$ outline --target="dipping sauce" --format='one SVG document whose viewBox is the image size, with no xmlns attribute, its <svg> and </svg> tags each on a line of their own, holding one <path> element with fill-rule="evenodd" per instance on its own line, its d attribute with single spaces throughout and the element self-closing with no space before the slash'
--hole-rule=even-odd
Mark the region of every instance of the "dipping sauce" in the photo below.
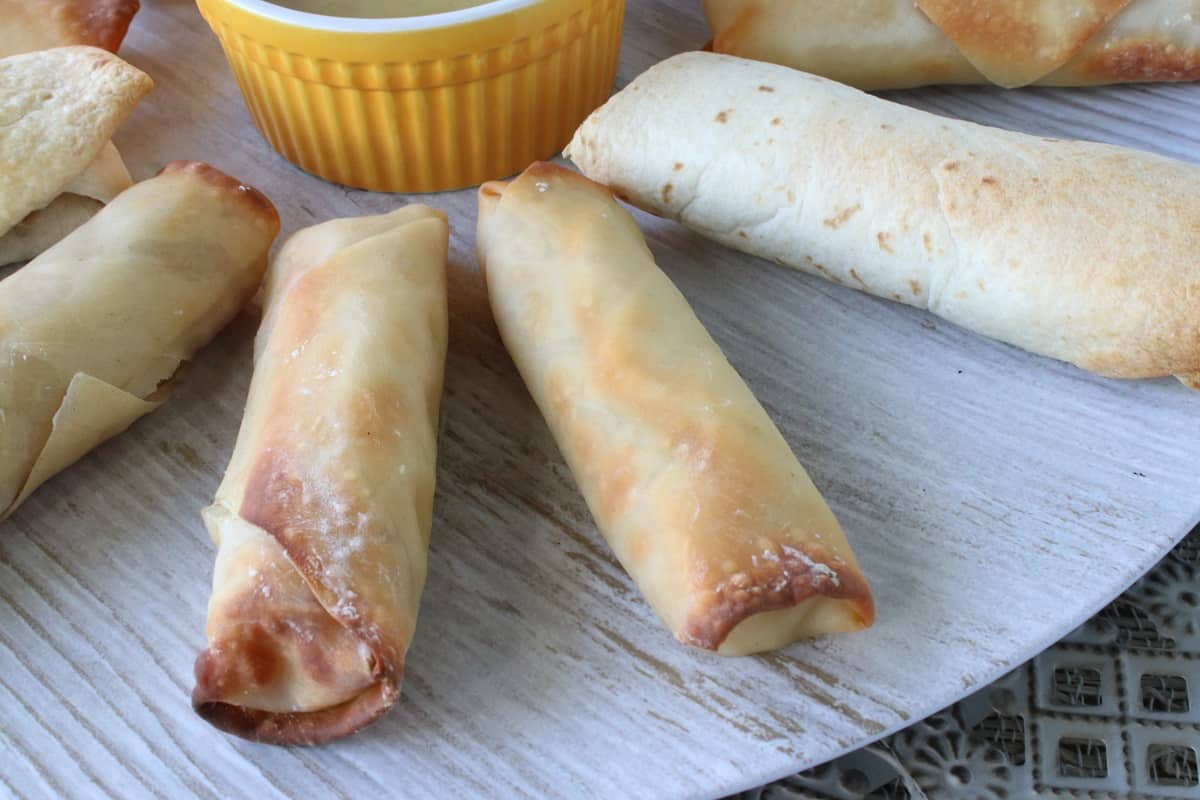
<svg viewBox="0 0 1200 800">
<path fill-rule="evenodd" d="M 491 0 L 268 0 L 274 4 L 299 11 L 330 16 L 362 18 L 381 18 L 414 17 L 447 12 L 482 5 Z"/>
</svg>

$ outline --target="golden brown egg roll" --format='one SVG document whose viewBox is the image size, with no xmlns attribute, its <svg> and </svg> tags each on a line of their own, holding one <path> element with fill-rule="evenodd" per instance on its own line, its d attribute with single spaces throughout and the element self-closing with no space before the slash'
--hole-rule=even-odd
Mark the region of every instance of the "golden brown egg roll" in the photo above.
<svg viewBox="0 0 1200 800">
<path fill-rule="evenodd" d="M 268 249 L 280 224 L 274 209 L 262 195 L 207 165 L 194 162 L 174 162 L 155 177 L 128 189 L 81 227 L 0 283 L 0 518 L 6 516 L 40 484 L 165 400 L 165 385 L 179 366 L 215 335 L 251 297 L 261 280 Z"/>
<path fill-rule="evenodd" d="M 114 53 L 119 49 L 131 21 L 139 9 L 139 0 L 0 0 L 0 57 L 69 45 L 86 45 L 101 48 Z"/>
<path fill-rule="evenodd" d="M 650 68 L 583 123 L 568 148 L 569 157 L 586 173 L 648 211 L 675 219 L 722 244 L 879 296 L 923 308 L 965 328 L 1106 376 L 1124 378 L 1179 377 L 1191 386 L 1200 372 L 1200 321 L 1195 300 L 1200 278 L 1200 167 L 1129 149 L 1088 142 L 1049 140 L 941 117 L 880 99 L 832 81 L 770 64 L 707 53 L 686 53 Z"/>
<path fill-rule="evenodd" d="M 447 342 L 446 258 L 449 232 L 443 213 L 414 204 L 382 216 L 334 220 L 297 232 L 284 246 L 268 272 L 264 318 L 256 340 L 254 372 L 241 429 L 227 473 L 203 519 L 218 548 L 207 626 L 208 648 L 197 658 L 193 707 L 214 726 L 248 739 L 279 744 L 315 744 L 352 733 L 382 715 L 398 698 L 406 653 L 414 632 L 425 574 L 435 479 L 437 420 Z"/>
<path fill-rule="evenodd" d="M 1031 84 L 1065 86 L 1154 81 L 1188 81 L 1200 79 L 1200 6 L 1192 0 L 851 0 L 704 0 L 704 9 L 713 33 L 713 49 L 717 52 L 781 64 L 870 90 L 902 88 L 933 84 L 994 83 L 1007 88 Z"/>
<path fill-rule="evenodd" d="M 649 252 L 636 224 L 604 188 L 566 169 L 537 163 L 510 184 L 488 183 L 481 187 L 477 244 L 493 313 L 504 342 L 571 469 L 601 532 L 667 628 L 683 643 L 733 656 L 786 646 L 803 637 L 860 629 L 873 623 L 872 595 L 835 517 L 769 417 Z"/>
</svg>

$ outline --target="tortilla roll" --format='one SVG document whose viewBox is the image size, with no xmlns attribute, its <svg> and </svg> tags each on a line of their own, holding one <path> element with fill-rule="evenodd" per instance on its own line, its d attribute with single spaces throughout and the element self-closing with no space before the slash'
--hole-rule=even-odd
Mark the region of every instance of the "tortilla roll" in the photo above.
<svg viewBox="0 0 1200 800">
<path fill-rule="evenodd" d="M 819 0 L 704 0 L 704 10 L 713 33 L 713 51 L 789 66 L 867 90 L 906 88 L 930 84 L 994 83 L 1006 87 L 1029 85 L 1073 86 L 1133 82 L 1188 81 L 1200 79 L 1200 22 L 1194 0 L 1024 0 L 915 0 L 850 0 L 836 3 Z"/>
<path fill-rule="evenodd" d="M 767 414 L 649 252 L 635 223 L 603 187 L 560 167 L 539 162 L 510 184 L 487 183 L 479 191 L 478 249 L 493 312 L 502 337 L 580 487 L 600 531 L 667 628 L 683 643 L 733 656 L 782 647 L 806 636 L 861 629 L 873 623 L 874 611 L 870 591 L 836 519 Z"/>
<path fill-rule="evenodd" d="M 442 213 L 414 204 L 382 216 L 334 220 L 297 232 L 285 245 L 269 270 L 263 321 L 256 340 L 255 367 L 241 429 L 227 473 L 203 519 L 218 549 L 207 622 L 207 646 L 195 663 L 194 709 L 216 727 L 249 739 L 278 744 L 316 744 L 354 732 L 383 714 L 398 698 L 406 653 L 414 632 L 426 568 L 435 479 L 437 420 L 447 342 L 446 260 L 449 228 Z"/>
<path fill-rule="evenodd" d="M 129 188 L 91 219 L 38 258 L 0 282 L 0 412 L 0 518 L 9 515 L 37 486 L 166 400 L 165 386 L 180 365 L 211 339 L 246 304 L 261 280 L 268 249 L 280 224 L 274 209 L 262 195 L 207 165 L 194 162 L 174 162 L 155 177 Z"/>
<path fill-rule="evenodd" d="M 1200 320 L 1194 300 L 1200 277 L 1200 167 L 1150 154 L 1097 143 L 1043 139 L 942 117 L 886 101 L 824 79 L 782 67 L 707 53 L 687 53 L 668 59 L 640 76 L 581 125 L 567 151 L 582 171 L 648 211 L 677 220 L 720 243 L 875 295 L 924 308 L 969 330 L 1114 378 L 1151 378 L 1175 375 L 1191 383 L 1200 371 Z"/>
</svg>

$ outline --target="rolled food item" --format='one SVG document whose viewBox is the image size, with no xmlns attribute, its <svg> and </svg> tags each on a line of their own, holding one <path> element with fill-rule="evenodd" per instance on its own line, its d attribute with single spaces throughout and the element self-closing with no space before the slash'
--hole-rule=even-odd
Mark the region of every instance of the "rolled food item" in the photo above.
<svg viewBox="0 0 1200 800">
<path fill-rule="evenodd" d="M 1194 300 L 1200 276 L 1200 167 L 1104 144 L 1044 139 L 945 118 L 879 99 L 825 79 L 778 66 L 708 53 L 686 53 L 666 60 L 641 75 L 582 124 L 566 151 L 583 172 L 647 211 L 675 219 L 722 244 L 858 289 L 925 309 L 968 329 L 1112 378 L 1148 378 L 1174 375 L 1195 386 L 1200 368 L 1200 320 Z"/>
<path fill-rule="evenodd" d="M 63 191 L 45 208 L 32 212 L 0 238 L 0 266 L 30 259 L 41 253 L 85 222 L 120 192 L 132 185 L 132 180 L 116 148 L 110 141 L 88 167 L 65 186 Z"/>
<path fill-rule="evenodd" d="M 510 184 L 488 183 L 481 187 L 477 243 L 493 313 L 504 342 L 562 451 L 603 535 L 665 625 L 682 643 L 732 656 L 783 647 L 803 637 L 860 629 L 873 623 L 874 609 L 869 587 L 834 516 L 771 420 L 666 275 L 657 266 L 633 220 L 604 188 L 566 169 L 537 163 Z"/>
<path fill-rule="evenodd" d="M 1030 84 L 1066 86 L 1152 81 L 1187 81 L 1200 79 L 1200 15 L 1194 0 L 871 0 L 704 0 L 704 10 L 713 33 L 713 49 L 717 52 L 781 64 L 870 90 L 902 88 L 933 84 L 993 83 L 1010 88 Z"/>
<path fill-rule="evenodd" d="M 235 451 L 212 505 L 203 512 L 206 525 L 218 548 L 206 631 L 208 646 L 196 660 L 193 704 L 198 713 L 218 728 L 249 739 L 278 744 L 315 744 L 350 734 L 382 715 L 398 698 L 406 651 L 413 636 L 425 574 L 435 478 L 437 420 L 447 342 L 446 258 L 449 232 L 443 213 L 414 204 L 385 215 L 331 221 L 297 232 L 284 246 L 270 268 L 265 295 L 265 315 L 256 340 L 254 373 Z"/>
<path fill-rule="evenodd" d="M 255 292 L 265 267 L 266 254 L 280 224 L 274 209 L 262 195 L 209 166 L 195 162 L 173 162 L 157 176 L 132 187 L 62 241 L 0 283 L 0 441 L 0 519 L 11 513 L 37 486 L 165 401 L 165 385 L 179 367 L 222 328 Z"/>
</svg>

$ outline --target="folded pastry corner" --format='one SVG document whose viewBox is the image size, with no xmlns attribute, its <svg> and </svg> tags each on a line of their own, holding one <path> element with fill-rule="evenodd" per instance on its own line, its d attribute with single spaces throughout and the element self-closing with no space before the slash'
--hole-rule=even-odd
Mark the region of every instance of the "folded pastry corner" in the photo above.
<svg viewBox="0 0 1200 800">
<path fill-rule="evenodd" d="M 651 255 L 632 217 L 617 204 L 609 190 L 571 171 L 549 164 L 535 164 L 514 181 L 481 186 L 477 243 L 492 308 L 501 336 L 573 473 L 601 532 L 663 622 L 682 643 L 733 656 L 785 646 L 803 637 L 865 628 L 875 619 L 871 593 L 835 517 L 774 424 Z"/>
<path fill-rule="evenodd" d="M 105 164 L 103 157 L 117 128 L 154 84 L 146 74 L 103 49 L 86 46 L 68 46 L 0 58 L 0 93 L 5 109 L 5 124 L 0 131 L 0 160 L 12 167 L 0 173 L 0 236 L 7 232 L 33 212 L 44 209 L 93 163 Z M 104 173 L 111 179 L 111 168 Z"/>
<path fill-rule="evenodd" d="M 329 221 L 300 231 L 288 240 L 268 271 L 264 316 L 257 339 L 254 373 L 238 440 L 224 479 L 203 519 L 218 549 L 206 629 L 207 647 L 196 660 L 193 705 L 200 715 L 220 729 L 253 740 L 278 744 L 312 745 L 349 734 L 372 722 L 396 702 L 423 586 L 432 515 L 438 410 L 447 337 L 445 275 L 448 229 L 443 213 L 413 204 L 386 215 Z"/>
</svg>

